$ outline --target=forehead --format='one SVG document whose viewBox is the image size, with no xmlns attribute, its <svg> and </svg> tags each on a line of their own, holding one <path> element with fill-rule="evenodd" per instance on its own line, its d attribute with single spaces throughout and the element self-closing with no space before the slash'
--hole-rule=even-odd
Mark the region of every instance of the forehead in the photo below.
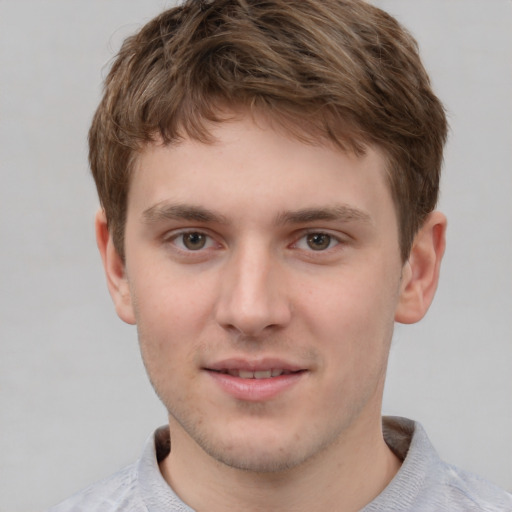
<svg viewBox="0 0 512 512">
<path fill-rule="evenodd" d="M 206 143 L 187 137 L 177 142 L 164 145 L 161 140 L 145 147 L 137 159 L 131 181 L 128 205 L 129 212 L 135 208 L 140 213 L 161 203 L 170 202 L 210 207 L 215 203 L 216 209 L 245 212 L 251 204 L 276 215 L 277 211 L 295 210 L 343 204 L 353 202 L 359 210 L 370 209 L 377 199 L 390 199 L 386 177 L 386 158 L 378 148 L 369 146 L 364 155 L 357 155 L 353 152 L 345 151 L 329 141 L 301 140 L 266 118 L 251 116 L 237 117 L 211 126 L 211 141 Z"/>
</svg>

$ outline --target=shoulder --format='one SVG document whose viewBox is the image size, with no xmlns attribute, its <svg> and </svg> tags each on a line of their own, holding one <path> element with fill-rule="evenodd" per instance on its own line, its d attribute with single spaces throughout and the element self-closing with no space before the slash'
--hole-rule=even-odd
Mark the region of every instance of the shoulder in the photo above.
<svg viewBox="0 0 512 512">
<path fill-rule="evenodd" d="M 137 463 L 126 467 L 113 475 L 90 486 L 74 495 L 57 505 L 49 509 L 47 512 L 61 512 L 82 511 L 93 512 L 97 511 L 106 512 L 120 511 L 133 512 L 145 511 L 146 510 L 140 498 L 137 483 Z"/>
<path fill-rule="evenodd" d="M 384 421 L 384 434 L 387 444 L 403 462 L 401 468 L 393 480 L 377 499 L 365 508 L 364 512 L 436 512 L 440 511 L 461 512 L 512 512 L 512 495 L 502 489 L 480 477 L 444 462 L 438 455 L 421 425 L 405 418 L 387 417 Z"/>
<path fill-rule="evenodd" d="M 441 485 L 443 489 L 442 495 L 446 504 L 452 506 L 459 505 L 459 510 L 470 511 L 497 512 L 512 512 L 512 495 L 494 484 L 476 475 L 460 469 L 449 464 L 444 464 L 443 472 L 435 478 Z"/>
<path fill-rule="evenodd" d="M 141 458 L 133 464 L 126 467 L 110 477 L 90 486 L 50 509 L 46 512 L 147 512 L 148 509 L 176 511 L 192 511 L 175 494 L 163 478 L 159 469 L 159 462 L 170 452 L 170 441 L 168 427 L 158 428 L 147 440 Z"/>
</svg>

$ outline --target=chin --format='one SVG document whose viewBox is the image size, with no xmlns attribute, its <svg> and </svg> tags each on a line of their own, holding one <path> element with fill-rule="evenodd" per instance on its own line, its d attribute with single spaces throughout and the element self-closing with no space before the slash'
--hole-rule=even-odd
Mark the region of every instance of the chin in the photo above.
<svg viewBox="0 0 512 512">
<path fill-rule="evenodd" d="M 323 452 L 334 440 L 334 436 L 315 435 L 314 431 L 307 435 L 305 431 L 291 433 L 292 429 L 284 431 L 280 429 L 265 432 L 261 424 L 259 429 L 242 428 L 238 429 L 238 436 L 233 430 L 228 433 L 222 432 L 215 438 L 210 430 L 208 437 L 196 437 L 196 441 L 207 454 L 217 461 L 229 467 L 240 470 L 257 473 L 272 473 L 283 472 L 294 469 Z"/>
<path fill-rule="evenodd" d="M 280 450 L 276 452 L 269 453 L 256 447 L 249 452 L 246 447 L 244 450 L 234 450 L 231 452 L 211 450 L 209 451 L 205 448 L 208 454 L 219 462 L 234 469 L 257 473 L 273 473 L 282 472 L 293 469 L 305 461 L 305 457 L 301 457 L 299 453 L 287 453 Z"/>
</svg>

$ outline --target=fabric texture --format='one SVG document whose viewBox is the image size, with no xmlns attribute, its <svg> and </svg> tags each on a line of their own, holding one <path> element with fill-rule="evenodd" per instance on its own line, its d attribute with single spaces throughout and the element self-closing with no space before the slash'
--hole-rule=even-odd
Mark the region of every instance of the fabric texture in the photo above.
<svg viewBox="0 0 512 512">
<path fill-rule="evenodd" d="M 383 422 L 384 437 L 388 445 L 403 462 L 401 468 L 390 483 L 378 497 L 363 508 L 361 512 L 512 512 L 512 495 L 485 480 L 445 463 L 440 459 L 420 424 L 404 418 L 384 417 Z M 86 511 L 91 512 L 195 512 L 183 503 L 164 480 L 159 470 L 158 462 L 168 455 L 170 448 L 168 429 L 163 427 L 156 430 L 147 442 L 141 459 L 107 479 L 91 486 L 52 508 L 48 512 Z"/>
</svg>

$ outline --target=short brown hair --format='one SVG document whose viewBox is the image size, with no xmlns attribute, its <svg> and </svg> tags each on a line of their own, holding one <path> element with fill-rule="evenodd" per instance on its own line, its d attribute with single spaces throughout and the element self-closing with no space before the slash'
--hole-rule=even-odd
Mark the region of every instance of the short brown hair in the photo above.
<svg viewBox="0 0 512 512">
<path fill-rule="evenodd" d="M 166 11 L 148 23 L 136 34 L 126 39 L 106 79 L 104 95 L 96 113 L 89 133 L 90 163 L 102 206 L 105 211 L 116 249 L 124 257 L 124 233 L 130 177 L 137 155 L 149 142 L 161 139 L 166 144 L 186 136 L 209 142 L 208 121 L 223 121 L 222 106 L 262 110 L 294 135 L 305 140 L 331 140 L 344 149 L 362 153 L 367 144 L 378 145 L 387 155 L 389 180 L 399 222 L 401 256 L 406 261 L 415 234 L 437 202 L 443 148 L 448 130 L 443 105 L 431 90 L 429 78 L 419 58 L 416 41 L 395 19 L 380 9 L 360 0 L 186 0 L 182 5 Z"/>
</svg>

